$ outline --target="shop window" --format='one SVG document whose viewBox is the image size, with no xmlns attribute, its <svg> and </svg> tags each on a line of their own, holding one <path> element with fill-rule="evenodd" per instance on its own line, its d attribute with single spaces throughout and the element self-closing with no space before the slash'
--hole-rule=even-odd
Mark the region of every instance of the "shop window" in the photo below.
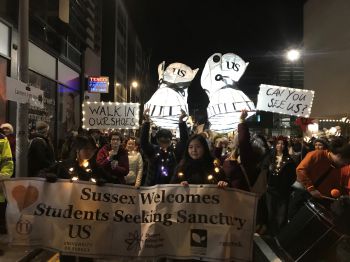
<svg viewBox="0 0 350 262">
<path fill-rule="evenodd" d="M 6 122 L 6 116 L 7 108 L 6 90 L 6 86 L 7 66 L 7 60 L 1 57 L 0 58 L 0 123 L 2 123 Z"/>
<path fill-rule="evenodd" d="M 38 74 L 32 71 L 29 71 L 29 83 L 33 86 L 40 89 L 44 91 L 44 108 L 40 108 L 29 106 L 29 112 L 28 118 L 29 124 L 29 128 L 35 127 L 35 123 L 39 120 L 47 122 L 50 126 L 50 130 L 55 130 L 56 113 L 55 109 L 56 93 L 56 82 Z M 54 138 L 55 133 L 51 132 L 52 138 Z"/>
<path fill-rule="evenodd" d="M 80 124 L 81 119 L 80 118 L 80 107 L 81 109 L 79 92 L 75 89 L 70 88 L 64 85 L 59 84 L 58 89 L 58 101 L 57 99 L 58 107 L 57 106 L 58 114 L 57 139 L 58 155 L 60 152 L 63 144 L 66 139 L 74 135 L 74 133 L 78 131 Z"/>
</svg>

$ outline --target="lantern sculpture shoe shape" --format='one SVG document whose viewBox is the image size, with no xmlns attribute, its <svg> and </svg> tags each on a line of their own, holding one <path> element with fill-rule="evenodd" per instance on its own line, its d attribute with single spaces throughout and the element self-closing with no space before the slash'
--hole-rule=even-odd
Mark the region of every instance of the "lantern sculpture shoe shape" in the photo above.
<svg viewBox="0 0 350 262">
<path fill-rule="evenodd" d="M 150 118 L 154 123 L 154 124 L 163 128 L 176 129 L 178 125 L 179 118 L 181 114 L 181 110 L 184 110 L 188 115 L 188 107 L 187 103 L 188 91 L 187 89 L 198 71 L 198 69 L 193 70 L 185 64 L 179 63 L 171 63 L 165 70 L 165 61 L 158 66 L 159 86 L 157 90 L 145 105 L 145 109 L 150 108 Z"/>
<path fill-rule="evenodd" d="M 236 129 L 239 123 L 241 112 L 244 109 L 248 110 L 248 117 L 252 116 L 255 112 L 255 108 L 254 104 L 242 91 L 237 88 L 237 83 L 245 71 L 248 64 L 240 57 L 232 53 L 228 53 L 223 55 L 219 53 L 215 53 L 210 57 L 208 59 L 202 73 L 201 80 L 201 84 L 208 94 L 210 102 L 207 109 L 208 117 L 211 125 L 210 129 L 219 133 L 232 131 Z"/>
</svg>

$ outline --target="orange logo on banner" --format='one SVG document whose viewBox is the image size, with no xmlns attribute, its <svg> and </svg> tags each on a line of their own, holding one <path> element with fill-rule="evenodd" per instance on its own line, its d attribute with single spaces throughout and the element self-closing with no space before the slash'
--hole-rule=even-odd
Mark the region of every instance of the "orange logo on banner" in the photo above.
<svg viewBox="0 0 350 262">
<path fill-rule="evenodd" d="M 13 198 L 16 200 L 19 209 L 21 212 L 24 208 L 28 207 L 37 201 L 39 193 L 37 188 L 32 186 L 24 187 L 26 186 L 20 185 L 13 188 L 12 193 Z"/>
</svg>

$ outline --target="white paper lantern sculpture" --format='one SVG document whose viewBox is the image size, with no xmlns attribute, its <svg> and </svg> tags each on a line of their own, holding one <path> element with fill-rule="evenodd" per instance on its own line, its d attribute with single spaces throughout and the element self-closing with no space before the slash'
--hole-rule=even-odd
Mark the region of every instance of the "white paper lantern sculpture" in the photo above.
<svg viewBox="0 0 350 262">
<path fill-rule="evenodd" d="M 165 70 L 165 61 L 158 66 L 159 84 L 158 88 L 151 98 L 145 105 L 145 109 L 149 108 L 150 119 L 158 126 L 169 129 L 177 129 L 179 118 L 181 114 L 181 109 L 185 111 L 188 115 L 188 107 L 187 103 L 188 91 L 187 89 L 198 71 L 198 69 L 193 70 L 185 64 L 179 63 L 171 63 Z"/>
<path fill-rule="evenodd" d="M 210 124 L 210 129 L 219 133 L 230 132 L 237 129 L 239 123 L 241 112 L 244 109 L 248 110 L 248 117 L 252 116 L 255 112 L 255 108 L 254 104 L 242 91 L 237 89 L 237 84 L 236 84 L 244 73 L 248 64 L 240 57 L 232 53 L 228 53 L 223 55 L 219 53 L 214 53 L 207 61 L 202 73 L 201 80 L 201 84 L 208 94 L 210 102 L 207 109 L 208 117 Z"/>
</svg>

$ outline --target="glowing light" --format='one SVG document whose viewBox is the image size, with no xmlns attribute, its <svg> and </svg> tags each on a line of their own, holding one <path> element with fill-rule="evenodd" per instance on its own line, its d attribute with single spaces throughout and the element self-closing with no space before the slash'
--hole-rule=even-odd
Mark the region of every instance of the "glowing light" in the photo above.
<svg viewBox="0 0 350 262">
<path fill-rule="evenodd" d="M 96 179 L 95 178 L 91 178 L 90 181 L 94 183 L 96 183 Z"/>
<path fill-rule="evenodd" d="M 70 169 L 69 167 L 69 172 L 73 172 L 74 170 L 74 168 L 72 166 Z"/>
<path fill-rule="evenodd" d="M 137 81 L 133 81 L 131 84 L 131 85 L 133 88 L 137 88 L 138 86 L 138 82 Z"/>
<path fill-rule="evenodd" d="M 206 90 L 209 94 L 209 98 L 210 102 L 207 108 L 208 119 L 211 125 L 210 130 L 220 133 L 226 133 L 237 129 L 240 120 L 241 110 L 246 109 L 248 110 L 248 117 L 252 116 L 255 112 L 255 107 L 253 102 L 239 89 L 235 88 L 236 84 L 244 73 L 249 63 L 245 62 L 242 58 L 233 53 L 228 53 L 224 54 L 216 53 L 209 57 L 202 72 L 201 79 L 202 88 Z M 239 69 L 235 70 L 231 70 L 226 66 L 232 63 L 236 65 Z"/>
<path fill-rule="evenodd" d="M 181 172 L 179 172 L 178 175 L 180 177 L 181 177 L 185 175 Z"/>
<path fill-rule="evenodd" d="M 299 60 L 300 56 L 300 51 L 295 49 L 292 49 L 288 51 L 287 52 L 286 56 L 288 60 L 293 62 Z"/>
<path fill-rule="evenodd" d="M 90 165 L 89 164 L 88 160 L 84 160 L 82 164 L 83 167 L 86 168 Z"/>
<path fill-rule="evenodd" d="M 76 176 L 75 176 L 71 178 L 71 181 L 77 181 L 79 178 Z"/>
<path fill-rule="evenodd" d="M 212 175 L 208 175 L 208 180 L 212 180 L 213 178 L 213 176 Z"/>
<path fill-rule="evenodd" d="M 217 167 L 215 167 L 214 170 L 216 173 L 219 173 L 220 171 L 221 170 Z"/>
<path fill-rule="evenodd" d="M 185 64 L 179 63 L 173 63 L 166 67 L 165 66 L 165 61 L 158 66 L 158 73 L 159 79 L 163 80 L 156 91 L 145 105 L 145 108 L 152 108 L 149 116 L 153 123 L 163 128 L 176 129 L 178 125 L 178 120 L 181 113 L 181 109 L 185 111 L 188 115 L 188 104 L 187 106 L 188 87 L 198 71 L 198 69 L 193 70 Z M 179 76 L 178 72 L 183 72 L 183 75 Z"/>
</svg>

